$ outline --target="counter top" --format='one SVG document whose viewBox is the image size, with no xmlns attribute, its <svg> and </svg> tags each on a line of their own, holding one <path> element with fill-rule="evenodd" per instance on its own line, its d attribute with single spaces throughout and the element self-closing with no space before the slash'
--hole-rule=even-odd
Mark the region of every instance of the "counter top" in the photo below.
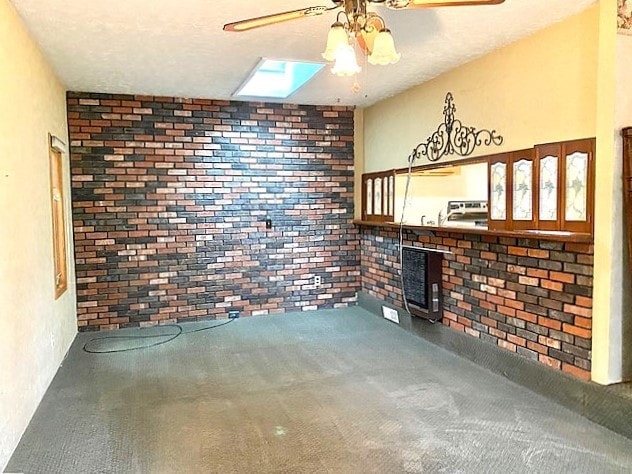
<svg viewBox="0 0 632 474">
<path fill-rule="evenodd" d="M 481 227 L 460 227 L 438 226 L 425 226 L 408 224 L 404 224 L 403 228 L 409 230 L 438 232 L 483 235 L 518 238 L 580 243 L 593 243 L 593 237 L 589 234 L 558 231 L 522 230 L 518 231 L 498 230 L 491 230 Z M 399 229 L 400 224 L 395 222 L 385 222 L 354 220 L 354 224 L 367 227 L 381 227 L 386 228 Z"/>
</svg>

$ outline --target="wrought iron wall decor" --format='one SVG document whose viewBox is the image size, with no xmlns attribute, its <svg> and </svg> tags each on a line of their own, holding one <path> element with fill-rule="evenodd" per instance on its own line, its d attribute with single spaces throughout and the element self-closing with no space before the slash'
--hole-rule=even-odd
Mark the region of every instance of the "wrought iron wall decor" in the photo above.
<svg viewBox="0 0 632 474">
<path fill-rule="evenodd" d="M 617 13 L 617 18 L 618 32 L 621 34 L 625 34 L 632 35 L 632 0 L 618 0 L 617 3 L 618 12 Z"/>
<path fill-rule="evenodd" d="M 423 156 L 433 162 L 439 160 L 442 156 L 455 154 L 462 157 L 470 156 L 477 147 L 483 145 L 488 146 L 493 144 L 499 147 L 503 142 L 503 137 L 497 134 L 495 130 L 490 131 L 485 129 L 477 131 L 474 127 L 464 126 L 461 121 L 455 118 L 456 107 L 452 95 L 449 91 L 446 96 L 444 110 L 444 121 L 432 135 L 424 142 L 418 144 L 408 159 L 413 161 Z"/>
</svg>

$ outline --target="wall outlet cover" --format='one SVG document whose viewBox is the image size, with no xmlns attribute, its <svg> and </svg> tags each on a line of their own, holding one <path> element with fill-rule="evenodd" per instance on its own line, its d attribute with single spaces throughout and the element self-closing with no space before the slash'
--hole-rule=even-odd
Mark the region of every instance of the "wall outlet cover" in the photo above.
<svg viewBox="0 0 632 474">
<path fill-rule="evenodd" d="M 382 306 L 382 310 L 384 318 L 396 323 L 399 324 L 399 316 L 397 311 L 393 309 L 389 308 L 385 306 Z"/>
</svg>

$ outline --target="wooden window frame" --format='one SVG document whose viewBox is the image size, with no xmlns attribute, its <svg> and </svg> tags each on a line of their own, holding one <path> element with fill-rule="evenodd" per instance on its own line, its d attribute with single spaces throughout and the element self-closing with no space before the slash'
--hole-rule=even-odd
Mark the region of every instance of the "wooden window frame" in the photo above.
<svg viewBox="0 0 632 474">
<path fill-rule="evenodd" d="M 512 175 L 513 177 L 511 162 L 509 153 L 504 153 L 488 156 L 488 230 L 508 230 L 511 222 L 512 212 L 513 208 L 512 204 L 513 200 L 513 184 Z M 492 166 L 497 163 L 502 163 L 506 166 L 505 215 L 505 219 L 492 220 L 491 216 L 492 208 L 491 210 L 492 180 Z"/>
<path fill-rule="evenodd" d="M 526 231 L 562 231 L 572 233 L 594 235 L 594 170 L 595 138 L 590 138 L 538 145 L 533 148 L 501 154 L 488 157 L 488 202 L 491 203 L 491 166 L 499 161 L 507 164 L 507 198 L 506 221 L 496 220 L 491 220 L 491 204 L 488 211 L 488 229 L 493 230 Z M 576 152 L 584 152 L 588 153 L 587 184 L 587 198 L 586 221 L 569 221 L 565 220 L 566 188 L 566 157 Z M 533 210 L 532 221 L 519 221 L 514 219 L 513 212 L 513 164 L 523 158 L 531 159 L 533 163 L 533 188 L 532 201 Z M 557 194 L 557 219 L 553 221 L 543 221 L 539 219 L 539 197 L 540 159 L 549 155 L 558 157 Z"/>
<path fill-rule="evenodd" d="M 53 242 L 53 254 L 54 276 L 55 299 L 57 299 L 67 291 L 68 283 L 67 247 L 66 230 L 66 218 L 64 192 L 63 165 L 63 155 L 65 151 L 63 144 L 60 140 L 49 134 L 50 190 Z"/>
<path fill-rule="evenodd" d="M 625 238 L 627 243 L 628 255 L 628 264 L 630 269 L 632 269 L 632 127 L 627 127 L 622 130 L 623 146 L 623 168 L 622 179 L 624 212 L 625 232 Z"/>
<path fill-rule="evenodd" d="M 532 231 L 565 232 L 594 236 L 595 155 L 595 138 L 587 138 L 537 145 L 532 148 L 479 157 L 414 167 L 413 170 L 425 170 L 478 163 L 488 163 L 488 187 L 487 191 L 488 207 L 488 230 L 495 230 L 525 232 Z M 588 153 L 586 203 L 586 221 L 566 221 L 566 157 L 576 152 Z M 514 163 L 526 158 L 532 162 L 532 218 L 528 220 L 515 220 L 513 213 L 513 185 Z M 557 186 L 557 219 L 553 221 L 540 221 L 540 159 L 550 155 L 555 156 L 558 161 Z M 390 222 L 394 220 L 394 208 L 388 199 L 394 199 L 394 190 L 382 188 L 381 214 L 367 214 L 367 181 L 375 182 L 375 178 L 382 178 L 383 187 L 390 177 L 409 171 L 405 168 L 382 172 L 362 174 L 362 221 Z M 491 167 L 497 163 L 504 163 L 506 167 L 506 207 L 504 220 L 491 220 L 491 196 L 492 192 Z M 628 139 L 632 136 L 632 129 L 627 129 Z M 372 211 L 376 210 L 373 202 Z M 371 199 L 375 199 L 374 191 Z"/>
<path fill-rule="evenodd" d="M 536 206 L 540 207 L 537 197 L 537 192 L 535 188 L 535 168 L 539 165 L 534 158 L 534 148 L 511 152 L 509 155 L 508 178 L 511 192 L 507 195 L 512 197 L 508 202 L 509 211 L 507 215 L 510 222 L 509 228 L 512 230 L 531 230 L 536 228 Z M 514 165 L 523 160 L 530 161 L 532 165 L 531 186 L 531 202 L 532 210 L 531 219 L 527 220 L 516 220 L 514 214 Z"/>
<path fill-rule="evenodd" d="M 362 175 L 362 221 L 391 222 L 394 220 L 395 199 L 395 170 L 389 170 L 384 172 L 367 173 Z M 376 214 L 375 197 L 376 195 L 374 187 L 371 195 L 372 199 L 371 208 L 371 215 L 367 211 L 367 183 L 370 181 L 373 187 L 376 179 L 381 179 L 380 213 Z M 391 190 L 391 181 L 393 185 Z"/>
<path fill-rule="evenodd" d="M 594 163 L 595 145 L 595 139 L 580 139 L 561 143 L 561 171 L 558 176 L 561 189 L 560 195 L 562 196 L 560 204 L 561 224 L 560 230 L 579 233 L 588 233 L 593 234 L 594 226 L 594 180 L 595 167 Z M 582 152 L 587 153 L 588 157 L 587 170 L 586 211 L 586 221 L 566 221 L 566 161 L 567 157 L 576 152 Z"/>
<path fill-rule="evenodd" d="M 563 162 L 562 157 L 562 147 L 560 143 L 553 143 L 549 144 L 537 145 L 535 148 L 536 170 L 537 202 L 536 225 L 539 230 L 558 231 L 562 228 L 561 224 L 562 214 L 563 210 L 561 206 L 562 200 L 562 192 L 561 188 L 562 183 L 561 176 Z M 548 156 L 554 156 L 557 160 L 557 188 L 556 201 L 557 211 L 555 220 L 540 220 L 540 170 L 541 168 L 540 163 L 542 158 L 546 158 Z"/>
</svg>

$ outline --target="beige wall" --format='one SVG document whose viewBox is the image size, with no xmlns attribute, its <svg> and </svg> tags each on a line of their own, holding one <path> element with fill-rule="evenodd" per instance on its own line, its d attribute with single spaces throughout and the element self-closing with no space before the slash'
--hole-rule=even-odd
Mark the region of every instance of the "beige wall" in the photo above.
<svg viewBox="0 0 632 474">
<path fill-rule="evenodd" d="M 602 0 L 582 13 L 389 99 L 364 110 L 364 151 L 366 172 L 406 167 L 408 155 L 416 144 L 427 139 L 442 120 L 443 100 L 448 91 L 453 93 L 457 108 L 456 117 L 466 125 L 497 130 L 506 139 L 502 147 L 484 147 L 472 156 L 531 147 L 535 144 L 596 136 L 595 249 L 592 368 L 592 380 L 603 384 L 614 383 L 632 377 L 632 318 L 630 312 L 629 277 L 622 263 L 623 259 L 620 128 L 632 125 L 632 94 L 629 86 L 632 75 L 632 38 L 616 34 L 616 1 Z"/>
<path fill-rule="evenodd" d="M 632 79 L 632 35 L 619 35 L 617 41 L 616 95 L 615 116 L 615 159 L 622 156 L 622 141 L 620 133 L 622 128 L 632 127 L 632 89 L 629 84 Z M 622 378 L 628 380 L 632 379 L 632 285 L 630 279 L 630 268 L 625 262 L 629 261 L 625 242 L 621 233 L 622 248 L 622 264 L 622 286 L 616 289 L 622 293 L 622 305 L 623 311 L 621 324 L 622 328 L 623 374 Z M 623 211 L 618 215 L 618 219 L 621 224 L 621 228 L 624 228 Z M 619 159 L 618 168 L 622 166 L 622 160 Z M 618 186 L 617 191 L 622 191 Z"/>
<path fill-rule="evenodd" d="M 0 0 L 0 336 L 0 472 L 4 467 L 75 336 L 76 326 L 74 277 L 70 239 L 68 244 L 69 290 L 55 302 L 54 291 L 52 253 L 52 232 L 49 175 L 48 132 L 67 142 L 65 91 L 25 28 L 8 0 Z M 65 177 L 68 181 L 68 155 L 64 154 Z M 69 213 L 69 192 L 66 192 L 66 208 Z M 66 235 L 71 238 L 69 226 Z"/>
<path fill-rule="evenodd" d="M 607 384 L 621 381 L 623 376 L 622 353 L 622 268 L 621 181 L 621 156 L 616 151 L 615 147 L 617 130 L 615 117 L 617 60 L 616 3 L 608 0 L 601 0 L 600 6 L 598 46 L 599 50 L 598 63 L 596 125 L 595 224 L 595 257 L 593 300 L 592 379 L 598 383 Z"/>
<path fill-rule="evenodd" d="M 599 8 L 595 6 L 585 12 L 442 75 L 437 78 L 377 104 L 365 110 L 365 172 L 406 167 L 408 156 L 416 144 L 427 139 L 443 119 L 442 111 L 446 93 L 452 91 L 457 109 L 456 116 L 465 125 L 496 130 L 506 139 L 502 147 L 484 147 L 472 156 L 532 147 L 540 143 L 595 136 L 595 125 L 598 25 Z M 415 164 L 427 164 L 425 160 Z"/>
</svg>

